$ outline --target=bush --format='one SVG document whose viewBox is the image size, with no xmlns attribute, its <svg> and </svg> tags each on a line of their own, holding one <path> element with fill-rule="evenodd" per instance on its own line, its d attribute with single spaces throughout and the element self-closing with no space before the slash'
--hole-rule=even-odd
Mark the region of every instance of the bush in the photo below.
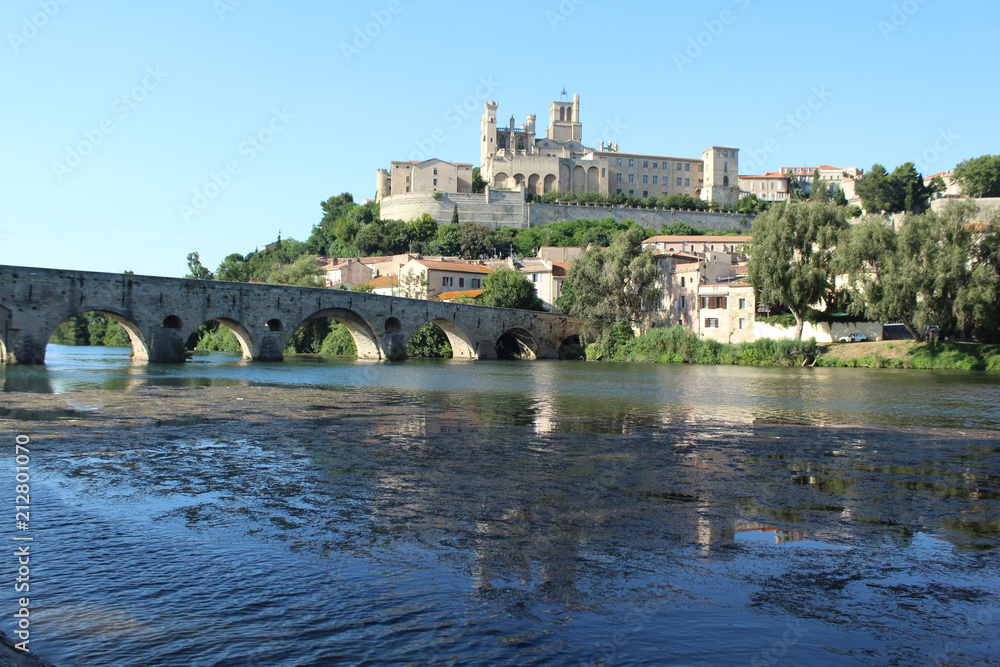
<svg viewBox="0 0 1000 667">
<path fill-rule="evenodd" d="M 331 329 L 322 342 L 319 353 L 323 355 L 342 356 L 357 356 L 356 346 L 352 336 L 344 324 L 337 323 Z"/>
</svg>

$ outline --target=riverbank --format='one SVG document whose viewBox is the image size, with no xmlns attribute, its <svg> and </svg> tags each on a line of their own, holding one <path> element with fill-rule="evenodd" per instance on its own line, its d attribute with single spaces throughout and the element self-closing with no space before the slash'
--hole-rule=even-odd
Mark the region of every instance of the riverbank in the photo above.
<svg viewBox="0 0 1000 667">
<path fill-rule="evenodd" d="M 990 345 L 949 341 L 934 343 L 900 340 L 853 343 L 831 343 L 817 346 L 819 353 L 815 360 L 817 366 L 836 367 L 856 367 L 906 369 L 973 370 L 1000 371 L 1000 345 Z"/>
<path fill-rule="evenodd" d="M 627 361 L 651 363 L 762 366 L 809 366 L 898 369 L 979 370 L 1000 371 L 1000 345 L 958 342 L 876 341 L 857 343 L 837 343 L 817 344 L 815 340 L 761 339 L 750 343 L 728 344 L 701 338 L 690 330 L 677 326 L 664 329 L 655 329 L 641 336 L 623 340 L 605 340 L 587 347 L 587 360 Z"/>
</svg>

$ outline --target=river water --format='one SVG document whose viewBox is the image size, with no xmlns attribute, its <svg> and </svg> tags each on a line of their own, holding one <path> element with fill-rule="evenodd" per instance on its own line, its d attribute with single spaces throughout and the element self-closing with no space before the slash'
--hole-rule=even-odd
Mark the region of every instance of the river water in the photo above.
<svg viewBox="0 0 1000 667">
<path fill-rule="evenodd" d="M 0 438 L 32 437 L 32 649 L 57 665 L 334 665 L 338 664 L 681 665 L 1000 664 L 1000 374 L 800 368 L 751 368 L 555 362 L 368 362 L 305 358 L 261 365 L 214 353 L 180 366 L 131 365 L 127 350 L 49 346 L 46 368 L 0 368 Z M 15 629 L 5 612 L 0 629 Z M 0 606 L 15 608 L 11 591 Z"/>
</svg>

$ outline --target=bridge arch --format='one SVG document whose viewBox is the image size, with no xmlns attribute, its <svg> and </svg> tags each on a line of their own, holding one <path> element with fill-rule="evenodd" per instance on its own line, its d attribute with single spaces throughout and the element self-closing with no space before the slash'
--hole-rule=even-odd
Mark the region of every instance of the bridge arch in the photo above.
<svg viewBox="0 0 1000 667">
<path fill-rule="evenodd" d="M 0 304 L 0 364 L 4 364 L 8 363 L 7 339 L 12 313 L 9 309 Z"/>
<path fill-rule="evenodd" d="M 243 358 L 248 360 L 257 359 L 259 351 L 259 346 L 248 329 L 239 321 L 231 317 L 221 315 L 216 317 L 212 317 L 194 326 L 184 330 L 181 340 L 188 341 L 198 328 L 203 324 L 214 321 L 232 332 L 240 345 Z"/>
<path fill-rule="evenodd" d="M 379 341 L 374 328 L 365 318 L 352 310 L 340 308 L 327 308 L 313 313 L 301 321 L 294 329 L 288 332 L 288 338 L 296 330 L 309 321 L 324 318 L 331 318 L 344 325 L 354 340 L 358 359 L 381 359 L 382 355 Z"/>
<path fill-rule="evenodd" d="M 63 315 L 58 315 L 46 322 L 42 338 L 42 358 L 36 362 L 44 364 L 45 346 L 55 332 L 63 323 L 77 316 L 92 312 L 100 313 L 110 318 L 123 327 L 129 337 L 132 348 L 132 360 L 136 362 L 148 362 L 150 355 L 149 345 L 139 325 L 127 316 L 113 309 L 100 307 L 83 307 L 67 317 Z"/>
<path fill-rule="evenodd" d="M 475 350 L 471 336 L 459 325 L 452 320 L 444 318 L 436 318 L 429 321 L 441 328 L 447 337 L 452 350 L 452 359 L 477 359 L 478 356 Z"/>
<path fill-rule="evenodd" d="M 516 327 L 505 330 L 496 340 L 495 346 L 498 359 L 508 359 L 531 360 L 536 359 L 538 355 L 538 344 L 534 336 L 525 329 Z"/>
</svg>

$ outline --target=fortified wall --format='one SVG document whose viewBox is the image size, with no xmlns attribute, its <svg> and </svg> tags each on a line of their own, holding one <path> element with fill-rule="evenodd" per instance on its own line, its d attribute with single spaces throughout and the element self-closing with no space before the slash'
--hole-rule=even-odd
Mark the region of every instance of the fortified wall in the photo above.
<svg viewBox="0 0 1000 667">
<path fill-rule="evenodd" d="M 744 214 L 679 210 L 599 206 L 586 204 L 566 204 L 526 203 L 522 191 L 503 191 L 487 188 L 486 192 L 470 194 L 440 193 L 437 199 L 432 193 L 419 193 L 384 197 L 381 202 L 380 218 L 387 219 L 412 220 L 427 212 L 440 224 L 449 224 L 456 205 L 460 222 L 472 222 L 491 227 L 508 227 L 525 228 L 531 226 L 541 226 L 566 220 L 613 218 L 618 221 L 632 220 L 647 228 L 657 229 L 681 220 L 694 228 L 723 231 L 734 229 L 749 230 L 754 217 Z"/>
</svg>

